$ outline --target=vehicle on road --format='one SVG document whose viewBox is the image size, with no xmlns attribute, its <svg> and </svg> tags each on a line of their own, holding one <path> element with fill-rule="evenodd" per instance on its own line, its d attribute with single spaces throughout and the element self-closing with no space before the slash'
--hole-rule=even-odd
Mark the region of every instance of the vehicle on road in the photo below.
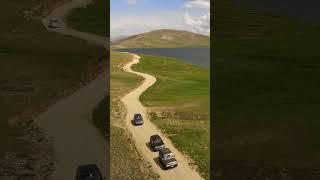
<svg viewBox="0 0 320 180">
<path fill-rule="evenodd" d="M 177 166 L 178 165 L 177 160 L 176 161 L 174 154 L 169 150 L 171 149 L 165 148 L 160 150 L 159 151 L 159 156 L 160 160 L 164 166 L 165 169 L 173 168 Z"/>
<path fill-rule="evenodd" d="M 156 134 L 157 135 L 152 135 L 150 138 L 150 146 L 152 147 L 153 151 L 159 151 L 160 149 L 164 149 L 165 147 L 165 145 L 160 136 Z"/>
<path fill-rule="evenodd" d="M 60 28 L 61 26 L 61 22 L 60 24 L 59 20 L 55 19 L 51 19 L 49 22 L 49 27 L 52 28 Z"/>
<path fill-rule="evenodd" d="M 80 165 L 77 170 L 75 180 L 103 180 L 101 173 L 97 165 L 93 164 L 89 164 L 85 165 Z"/>
<path fill-rule="evenodd" d="M 144 122 L 141 114 L 134 114 L 133 123 L 135 125 L 142 125 Z"/>
</svg>

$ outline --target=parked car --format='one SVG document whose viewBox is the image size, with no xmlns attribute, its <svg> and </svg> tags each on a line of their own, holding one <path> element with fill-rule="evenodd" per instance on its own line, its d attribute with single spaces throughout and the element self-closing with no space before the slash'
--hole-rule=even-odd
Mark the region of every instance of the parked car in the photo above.
<svg viewBox="0 0 320 180">
<path fill-rule="evenodd" d="M 97 165 L 93 164 L 88 164 L 86 165 L 82 165 L 78 167 L 76 174 L 75 180 L 103 180 L 101 173 Z"/>
<path fill-rule="evenodd" d="M 49 27 L 52 28 L 60 28 L 61 26 L 61 22 L 60 24 L 59 20 L 55 19 L 51 19 L 49 22 Z"/>
<path fill-rule="evenodd" d="M 141 114 L 134 114 L 133 123 L 135 125 L 142 125 L 144 122 L 142 117 Z"/>
<path fill-rule="evenodd" d="M 161 149 L 165 148 L 165 144 L 164 143 L 159 135 L 152 135 L 150 138 L 150 146 L 152 147 L 153 151 L 159 151 Z"/>
<path fill-rule="evenodd" d="M 164 149 L 159 150 L 159 157 L 161 161 L 164 166 L 165 169 L 173 168 L 177 166 L 178 165 L 177 160 L 176 160 L 174 155 L 173 154 L 168 148 L 164 148 Z"/>
</svg>

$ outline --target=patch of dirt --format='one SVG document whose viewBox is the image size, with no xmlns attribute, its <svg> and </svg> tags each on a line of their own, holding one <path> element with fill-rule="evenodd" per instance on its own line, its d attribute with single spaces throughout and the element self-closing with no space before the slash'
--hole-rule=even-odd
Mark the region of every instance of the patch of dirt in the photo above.
<svg viewBox="0 0 320 180">
<path fill-rule="evenodd" d="M 174 38 L 172 36 L 168 35 L 163 35 L 162 34 L 161 39 L 172 41 Z"/>
</svg>

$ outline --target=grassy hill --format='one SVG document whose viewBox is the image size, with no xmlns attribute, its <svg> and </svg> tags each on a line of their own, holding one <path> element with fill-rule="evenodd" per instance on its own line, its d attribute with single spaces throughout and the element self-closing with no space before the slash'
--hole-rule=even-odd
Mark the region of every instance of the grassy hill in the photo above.
<svg viewBox="0 0 320 180">
<path fill-rule="evenodd" d="M 102 36 L 109 36 L 108 24 L 107 20 L 108 18 L 109 20 L 107 11 L 104 9 L 109 9 L 109 4 L 107 1 L 103 0 L 93 0 L 92 3 L 85 7 L 76 8 L 72 10 L 68 16 L 66 18 L 68 24 L 74 29 L 76 29 L 83 32 L 87 32 L 95 34 Z"/>
<path fill-rule="evenodd" d="M 0 162 L 9 162 L 11 163 L 0 166 L 0 180 L 6 171 L 5 169 L 10 169 L 10 174 L 6 174 L 14 179 L 20 174 L 24 173 L 23 168 L 29 169 L 30 174 L 36 173 L 43 174 L 48 173 L 40 169 L 43 167 L 49 167 L 47 160 L 50 154 L 45 151 L 50 148 L 42 145 L 46 143 L 39 134 L 38 129 L 33 127 L 33 117 L 37 114 L 45 109 L 48 104 L 54 103 L 56 99 L 69 93 L 79 86 L 80 82 L 85 82 L 93 77 L 97 70 L 105 66 L 105 49 L 102 47 L 91 46 L 81 40 L 51 32 L 49 32 L 44 28 L 39 19 L 44 12 L 62 3 L 64 0 L 47 0 L 15 1 L 5 0 L 1 2 L 0 10 L 2 14 L 0 18 L 0 57 L 1 61 L 0 70 L 0 140 L 4 145 L 0 146 Z M 29 179 L 30 177 L 23 176 L 24 179 Z M 10 156 L 8 160 L 8 153 Z"/>
<path fill-rule="evenodd" d="M 144 93 L 140 97 L 141 102 L 148 107 L 148 111 L 152 122 L 170 138 L 174 145 L 192 159 L 197 170 L 204 179 L 209 179 L 209 174 L 210 158 L 209 154 L 210 150 L 209 144 L 210 122 L 209 123 L 210 115 L 210 104 L 209 100 L 210 92 L 210 70 L 204 68 L 186 64 L 182 61 L 174 58 L 144 55 L 141 55 L 141 62 L 133 67 L 134 70 L 147 73 L 157 78 L 157 82 Z"/>
<path fill-rule="evenodd" d="M 205 46 L 209 46 L 209 42 L 210 40 L 208 36 L 203 35 L 186 31 L 179 30 L 161 29 L 160 29 L 132 36 L 112 44 L 112 48 L 169 48 L 182 47 Z"/>
</svg>

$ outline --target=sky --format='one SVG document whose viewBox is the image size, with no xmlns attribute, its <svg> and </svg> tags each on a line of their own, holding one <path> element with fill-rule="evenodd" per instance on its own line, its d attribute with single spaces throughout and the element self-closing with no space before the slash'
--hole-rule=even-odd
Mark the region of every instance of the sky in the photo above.
<svg viewBox="0 0 320 180">
<path fill-rule="evenodd" d="M 111 40 L 119 37 L 132 35 L 159 29 L 170 29 L 185 30 L 206 35 L 209 35 L 210 29 L 210 0 L 110 0 L 110 11 L 111 18 L 110 22 Z"/>
</svg>

